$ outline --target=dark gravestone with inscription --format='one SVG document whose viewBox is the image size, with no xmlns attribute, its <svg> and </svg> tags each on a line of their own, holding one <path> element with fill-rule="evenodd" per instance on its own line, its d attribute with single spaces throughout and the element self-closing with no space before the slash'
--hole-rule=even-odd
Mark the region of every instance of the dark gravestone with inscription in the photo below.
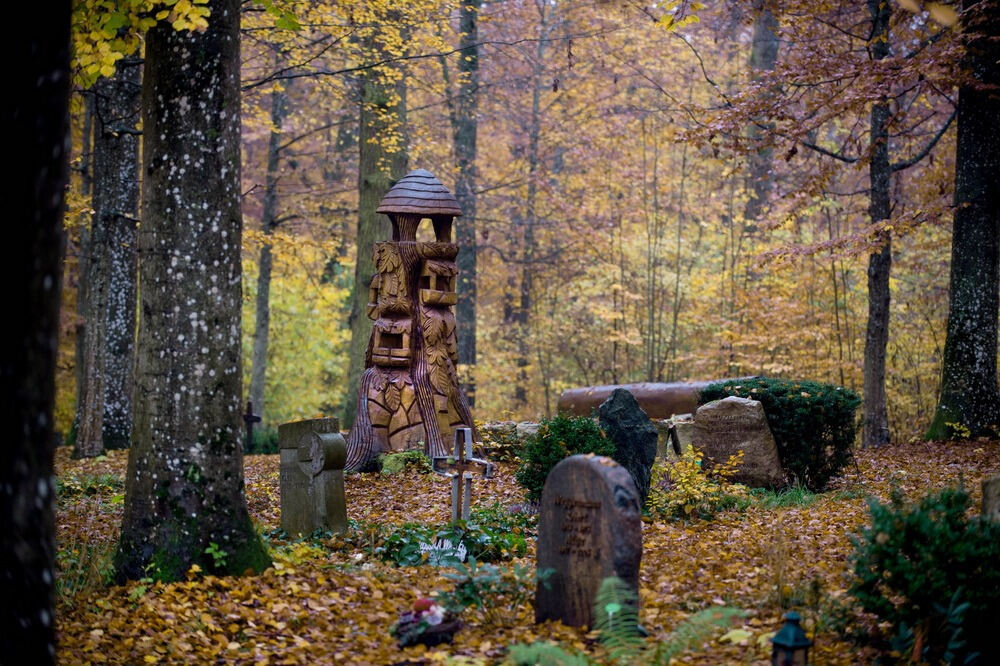
<svg viewBox="0 0 1000 666">
<path fill-rule="evenodd" d="M 775 488 L 785 486 L 787 482 L 780 460 L 776 444 L 768 425 L 762 405 L 759 401 L 732 396 L 707 403 L 696 410 L 693 446 L 704 454 L 706 467 L 724 463 L 740 450 L 744 453 L 743 461 L 732 480 L 751 486 Z"/>
<path fill-rule="evenodd" d="M 642 550 L 641 525 L 641 507 L 637 490 L 629 472 L 610 458 L 588 454 L 568 457 L 556 465 L 549 474 L 544 487 L 540 506 L 537 551 L 537 570 L 553 569 L 553 573 L 547 580 L 549 586 L 538 583 L 535 602 L 537 622 L 553 618 L 571 626 L 592 626 L 594 598 L 603 579 L 612 576 L 620 577 L 638 593 L 638 575 Z"/>
<path fill-rule="evenodd" d="M 281 516 L 281 528 L 291 535 L 305 535 L 318 529 L 340 532 L 346 531 L 347 523 L 343 470 L 346 460 L 346 441 L 339 431 L 339 421 L 335 418 L 317 418 L 287 423 L 279 425 Z"/>
</svg>

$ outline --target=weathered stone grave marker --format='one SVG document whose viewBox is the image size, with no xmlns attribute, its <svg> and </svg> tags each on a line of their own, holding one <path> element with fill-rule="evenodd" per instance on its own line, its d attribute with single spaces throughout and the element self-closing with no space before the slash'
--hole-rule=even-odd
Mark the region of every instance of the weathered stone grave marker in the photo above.
<svg viewBox="0 0 1000 666">
<path fill-rule="evenodd" d="M 628 390 L 619 388 L 614 390 L 609 398 L 601 404 L 598 411 L 600 428 L 615 445 L 614 458 L 626 467 L 632 477 L 640 496 L 640 504 L 644 505 L 648 496 L 652 466 L 656 457 L 658 433 L 655 426 L 640 406 L 636 399 Z"/>
<path fill-rule="evenodd" d="M 339 431 L 339 421 L 335 418 L 317 418 L 287 423 L 279 425 L 281 514 L 281 528 L 291 535 L 308 534 L 318 529 L 340 532 L 346 531 L 347 523 L 343 470 L 346 460 L 346 441 Z"/>
<path fill-rule="evenodd" d="M 1000 522 L 1000 474 L 983 480 L 982 483 L 982 514 L 994 521 Z"/>
<path fill-rule="evenodd" d="M 744 452 L 744 458 L 733 480 L 754 487 L 782 487 L 786 485 L 786 477 L 780 461 L 777 448 L 760 402 L 735 396 L 731 396 L 704 404 L 696 411 L 694 429 L 694 447 L 703 452 L 708 462 L 716 464 L 723 464 L 740 449 Z"/>
<path fill-rule="evenodd" d="M 547 586 L 540 582 L 536 590 L 536 622 L 556 618 L 569 626 L 592 626 L 594 598 L 604 577 L 620 577 L 638 593 L 638 575 L 642 549 L 641 526 L 641 508 L 638 492 L 629 472 L 610 458 L 587 454 L 570 456 L 556 465 L 549 474 L 544 487 L 540 507 L 537 550 L 537 570 L 553 569 Z"/>
<path fill-rule="evenodd" d="M 456 428 L 454 436 L 454 456 L 441 456 L 433 458 L 433 472 L 452 478 L 452 522 L 469 519 L 470 511 L 472 480 L 475 475 L 487 478 L 493 477 L 493 466 L 490 462 L 472 457 L 473 437 L 471 428 Z"/>
</svg>

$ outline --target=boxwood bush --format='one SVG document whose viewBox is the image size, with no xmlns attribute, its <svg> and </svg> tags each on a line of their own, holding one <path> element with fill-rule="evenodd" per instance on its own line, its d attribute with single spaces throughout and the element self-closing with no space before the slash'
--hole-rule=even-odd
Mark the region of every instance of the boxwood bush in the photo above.
<svg viewBox="0 0 1000 666">
<path fill-rule="evenodd" d="M 889 504 L 870 499 L 871 524 L 852 540 L 855 548 L 852 560 L 855 577 L 849 591 L 863 609 L 890 625 L 895 633 L 891 646 L 911 663 L 1000 663 L 1000 644 L 996 642 L 1000 604 L 1000 525 L 983 516 L 969 516 L 970 495 L 961 488 L 947 488 L 924 497 L 918 504 L 907 504 L 899 490 L 894 489 Z"/>
<path fill-rule="evenodd" d="M 516 473 L 516 481 L 527 490 L 526 496 L 529 501 L 536 502 L 540 499 L 543 487 L 549 471 L 561 460 L 569 455 L 592 453 L 605 456 L 614 456 L 615 444 L 607 438 L 594 419 L 586 417 L 571 417 L 559 415 L 550 420 L 543 420 L 536 435 L 528 438 L 520 453 L 521 464 Z"/>
<path fill-rule="evenodd" d="M 817 382 L 758 377 L 712 383 L 699 395 L 701 404 L 731 396 L 753 399 L 761 402 L 771 431 L 774 436 L 783 467 L 794 476 L 797 482 L 814 491 L 823 490 L 831 477 L 837 474 L 852 458 L 852 448 L 857 428 L 855 412 L 861 401 L 856 393 L 846 388 Z"/>
</svg>

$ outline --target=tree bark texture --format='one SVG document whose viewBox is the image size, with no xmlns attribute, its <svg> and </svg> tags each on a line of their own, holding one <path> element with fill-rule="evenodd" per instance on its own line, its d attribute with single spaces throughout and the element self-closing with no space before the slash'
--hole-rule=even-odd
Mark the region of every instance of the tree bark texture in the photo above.
<svg viewBox="0 0 1000 666">
<path fill-rule="evenodd" d="M 94 178 L 93 208 L 105 227 L 107 244 L 105 253 L 107 289 L 105 296 L 106 310 L 104 314 L 104 409 L 102 439 L 105 449 L 128 448 L 131 438 L 135 351 L 137 257 L 137 234 L 139 187 L 139 137 L 138 132 L 140 85 L 140 65 L 134 61 L 120 61 L 114 78 L 98 84 L 95 125 Z"/>
<path fill-rule="evenodd" d="M 761 0 L 757 0 L 754 7 L 757 13 L 754 23 L 753 39 L 749 63 L 753 78 L 758 78 L 756 72 L 774 70 L 779 52 L 778 23 L 773 11 Z M 771 168 L 773 149 L 769 146 L 758 146 L 748 156 L 748 167 L 749 195 L 745 205 L 744 218 L 748 224 L 754 224 L 762 214 L 772 186 Z M 752 144 L 758 143 L 766 130 L 756 124 L 751 124 L 746 131 Z"/>
<path fill-rule="evenodd" d="M 92 91 L 94 102 L 94 131 L 92 201 L 93 215 L 90 235 L 87 268 L 88 297 L 86 314 L 88 331 L 84 343 L 81 401 L 78 407 L 78 430 L 74 454 L 78 457 L 98 456 L 106 448 L 126 448 L 130 444 L 134 357 L 136 281 L 137 266 L 136 241 L 139 189 L 138 177 L 139 139 L 137 130 L 139 107 L 139 66 L 134 62 L 118 61 L 115 76 L 98 80 Z"/>
<path fill-rule="evenodd" d="M 959 90 L 955 185 L 955 209 L 953 227 L 948 321 L 943 361 L 940 397 L 934 419 L 926 436 L 931 439 L 945 439 L 957 435 L 1000 437 L 1000 392 L 997 377 L 998 327 L 998 288 L 1000 281 L 1000 137 L 996 126 L 1000 111 L 997 88 L 1000 84 L 1000 1 L 966 0 L 963 5 L 973 35 L 968 46 L 965 63 L 975 80 L 974 84 L 962 86 Z"/>
<path fill-rule="evenodd" d="M 271 562 L 250 521 L 243 490 L 241 398 L 241 250 L 239 0 L 211 0 L 209 28 L 203 32 L 177 31 L 164 22 L 148 32 L 142 90 L 143 136 L 143 220 L 140 230 L 140 317 L 134 429 L 126 480 L 126 502 L 116 563 L 118 580 L 149 576 L 166 580 L 181 578 L 193 563 L 219 575 L 264 569 Z M 205 553 L 215 543 L 216 556 Z"/>
<path fill-rule="evenodd" d="M 272 245 L 266 242 L 260 250 L 256 298 L 254 340 L 252 352 L 250 399 L 257 414 L 265 417 L 266 372 L 269 341 L 269 324 L 270 318 L 269 295 L 273 261 Z M 287 86 L 285 90 L 275 90 L 272 94 L 271 120 L 272 126 L 269 138 L 265 179 L 265 189 L 261 225 L 265 234 L 270 235 L 277 226 L 278 185 L 280 158 L 281 129 L 288 112 Z"/>
<path fill-rule="evenodd" d="M 455 182 L 455 196 L 462 210 L 462 216 L 456 220 L 456 241 L 460 248 L 457 259 L 458 273 L 458 302 L 456 308 L 457 327 L 461 334 L 458 341 L 459 375 L 461 389 L 471 406 L 475 406 L 476 321 L 477 277 L 476 197 L 477 169 L 476 164 L 478 91 L 479 83 L 478 16 L 483 0 L 468 0 L 460 3 L 459 82 L 452 125 L 457 174 Z"/>
<path fill-rule="evenodd" d="M 887 231 L 880 235 L 881 249 L 869 256 L 868 274 L 868 297 L 869 307 L 867 324 L 864 369 L 864 412 L 862 445 L 866 447 L 882 446 L 889 443 L 885 385 L 885 359 L 889 328 L 891 249 L 891 237 Z M 891 168 L 889 160 L 889 139 L 888 124 L 891 118 L 888 103 L 884 99 L 872 106 L 870 137 L 871 160 L 869 165 L 870 187 L 870 218 L 872 223 L 890 219 L 891 214 L 890 199 Z M 881 0 L 869 0 L 869 8 L 873 22 L 871 51 L 874 60 L 881 60 L 889 55 L 888 41 L 891 6 Z"/>
<path fill-rule="evenodd" d="M 89 238 L 89 228 L 85 222 L 81 225 L 79 242 L 77 249 L 77 269 L 76 302 L 77 314 L 75 328 L 75 367 L 76 395 L 74 423 L 72 427 L 75 432 L 79 431 L 80 407 L 83 403 L 83 394 L 85 387 L 86 368 L 85 357 L 86 351 L 85 342 L 89 295 L 89 280 L 88 276 L 90 247 Z M 81 193 L 84 197 L 90 197 L 92 193 L 92 169 L 93 155 L 92 151 L 94 102 L 93 95 L 84 95 L 84 119 L 82 135 L 81 163 L 80 167 Z"/>
<path fill-rule="evenodd" d="M 6 36 L 3 43 L 4 61 L 17 64 L 8 71 L 8 93 L 0 105 L 10 153 L 18 163 L 2 180 L 0 200 L 8 222 L 0 252 L 0 278 L 5 286 L 6 343 L 0 352 L 0 423 L 3 429 L 3 444 L 0 448 L 0 568 L 0 661 L 12 664 L 54 664 L 56 643 L 53 603 L 55 577 L 53 439 L 53 415 L 63 240 L 64 189 L 67 182 L 70 24 L 71 3 L 64 1 L 41 6 Z"/>
<path fill-rule="evenodd" d="M 343 412 L 342 427 L 351 427 L 354 422 L 361 378 L 365 365 L 365 358 L 373 324 L 366 315 L 370 282 L 376 270 L 372 256 L 373 244 L 391 237 L 391 226 L 386 216 L 375 212 L 381 199 L 394 183 L 406 173 L 408 159 L 405 143 L 393 149 L 386 146 L 384 133 L 401 133 L 405 127 L 406 110 L 404 77 L 393 85 L 382 82 L 377 72 L 364 75 L 360 80 L 361 92 L 359 135 L 359 212 L 356 239 L 356 261 L 351 313 L 349 319 L 351 333 L 348 380 Z"/>
</svg>

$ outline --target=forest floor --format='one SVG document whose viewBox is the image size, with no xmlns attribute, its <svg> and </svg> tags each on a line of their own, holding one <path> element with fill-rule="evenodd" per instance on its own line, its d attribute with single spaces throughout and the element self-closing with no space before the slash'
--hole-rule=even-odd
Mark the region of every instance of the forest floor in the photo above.
<svg viewBox="0 0 1000 666">
<path fill-rule="evenodd" d="M 114 451 L 98 459 L 74 461 L 64 447 L 56 454 L 59 489 L 57 528 L 60 569 L 58 606 L 59 660 L 65 664 L 140 663 L 500 663 L 510 644 L 550 639 L 599 661 L 605 656 L 594 635 L 554 623 L 534 624 L 530 601 L 517 611 L 512 627 L 489 626 L 475 610 L 465 611 L 465 626 L 451 646 L 397 648 L 388 628 L 416 599 L 454 586 L 431 565 L 399 567 L 376 558 L 359 535 L 292 542 L 280 539 L 278 456 L 252 456 L 245 459 L 246 490 L 250 511 L 275 556 L 276 566 L 257 576 L 226 578 L 191 574 L 189 580 L 170 584 L 138 582 L 108 587 L 100 583 L 107 572 L 121 517 L 126 451 Z M 640 587 L 642 624 L 651 634 L 649 641 L 664 640 L 680 621 L 701 609 L 724 605 L 742 608 L 747 614 L 727 635 L 722 628 L 699 650 L 684 653 L 674 664 L 769 664 L 769 635 L 780 626 L 784 608 L 794 605 L 815 635 L 815 664 L 868 664 L 876 653 L 844 641 L 833 628 L 849 584 L 850 535 L 868 523 L 867 497 L 886 499 L 894 485 L 912 499 L 963 480 L 978 508 L 981 478 L 1000 473 L 1000 441 L 952 443 L 920 443 L 857 453 L 857 462 L 825 493 L 754 504 L 742 510 L 722 512 L 709 522 L 652 521 L 644 523 Z M 450 484 L 440 476 L 406 471 L 393 476 L 351 475 L 345 480 L 349 517 L 361 524 L 445 523 L 449 515 Z M 496 479 L 475 481 L 473 500 L 477 506 L 524 504 L 511 464 L 500 463 Z M 515 562 L 534 566 L 534 544 L 530 538 L 528 554 Z"/>
</svg>

